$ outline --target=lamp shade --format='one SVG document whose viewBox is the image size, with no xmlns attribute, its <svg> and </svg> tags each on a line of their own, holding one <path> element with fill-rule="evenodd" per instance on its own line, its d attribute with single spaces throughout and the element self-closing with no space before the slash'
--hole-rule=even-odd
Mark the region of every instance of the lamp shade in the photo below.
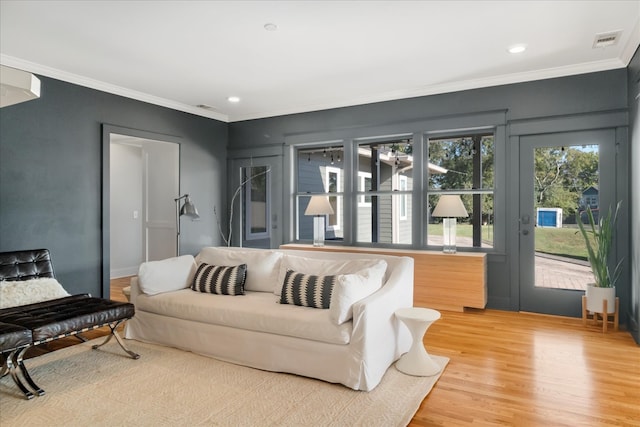
<svg viewBox="0 0 640 427">
<path fill-rule="evenodd" d="M 185 216 L 189 217 L 193 219 L 199 219 L 199 215 L 197 209 L 193 203 L 190 199 L 188 195 L 187 195 L 185 199 L 185 202 L 180 210 L 180 216 Z"/>
<path fill-rule="evenodd" d="M 467 217 L 468 213 L 459 195 L 442 195 L 439 200 L 437 205 L 432 214 L 433 217 Z"/>
<path fill-rule="evenodd" d="M 312 196 L 308 205 L 305 211 L 305 215 L 324 215 L 333 214 L 334 212 L 332 207 L 327 196 Z"/>
</svg>

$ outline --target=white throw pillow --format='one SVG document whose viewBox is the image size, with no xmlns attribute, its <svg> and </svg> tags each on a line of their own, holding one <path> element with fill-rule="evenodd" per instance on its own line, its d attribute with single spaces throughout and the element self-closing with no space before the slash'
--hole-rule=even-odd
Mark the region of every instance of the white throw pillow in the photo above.
<svg viewBox="0 0 640 427">
<path fill-rule="evenodd" d="M 0 309 L 35 303 L 70 296 L 56 279 L 52 278 L 37 278 L 23 281 L 0 281 Z"/>
<path fill-rule="evenodd" d="M 244 289 L 250 291 L 273 292 L 275 288 L 278 279 L 280 261 L 283 253 L 265 249 L 228 247 L 204 247 L 196 257 L 197 264 L 204 263 L 221 266 L 233 266 L 243 264 L 247 264 L 246 277 Z"/>
<path fill-rule="evenodd" d="M 347 259 L 343 260 L 337 259 L 325 259 L 302 257 L 285 253 L 280 264 L 280 271 L 274 293 L 278 296 L 280 296 L 287 269 L 306 274 L 322 275 L 355 274 L 362 270 L 374 266 L 380 259 Z"/>
<path fill-rule="evenodd" d="M 387 266 L 386 260 L 379 260 L 372 266 L 362 270 L 354 274 L 347 274 L 339 276 L 331 298 L 330 311 L 330 317 L 333 322 L 339 325 L 352 319 L 353 315 L 352 305 L 376 292 L 382 285 Z"/>
<path fill-rule="evenodd" d="M 148 295 L 152 295 L 184 289 L 191 285 L 196 269 L 195 258 L 191 255 L 185 255 L 157 261 L 153 261 L 142 263 L 139 268 L 138 275 L 138 281 L 141 291 Z"/>
</svg>

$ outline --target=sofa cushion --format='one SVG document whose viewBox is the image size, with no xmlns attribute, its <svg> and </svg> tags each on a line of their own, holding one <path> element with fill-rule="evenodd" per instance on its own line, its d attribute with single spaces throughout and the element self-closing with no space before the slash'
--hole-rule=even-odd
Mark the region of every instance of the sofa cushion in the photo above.
<svg viewBox="0 0 640 427">
<path fill-rule="evenodd" d="M 355 274 L 362 270 L 375 265 L 380 260 L 371 258 L 355 259 L 325 259 L 306 257 L 287 254 L 285 253 L 280 264 L 280 270 L 276 288 L 274 292 L 277 296 L 281 295 L 282 286 L 287 270 L 291 270 L 307 274 L 322 275 Z"/>
<path fill-rule="evenodd" d="M 335 284 L 331 298 L 330 313 L 331 320 L 338 325 L 352 319 L 353 315 L 352 305 L 376 292 L 382 285 L 387 266 L 386 260 L 377 260 L 372 266 L 359 271 L 354 274 L 339 275 Z"/>
<path fill-rule="evenodd" d="M 244 295 L 245 291 L 244 288 L 247 268 L 246 264 L 231 266 L 219 266 L 202 263 L 198 265 L 191 288 L 192 290 L 202 292 L 223 295 Z"/>
<path fill-rule="evenodd" d="M 224 247 L 204 247 L 196 257 L 197 264 L 203 262 L 215 265 L 233 265 L 246 264 L 247 268 L 245 286 L 245 290 L 254 291 L 273 292 L 279 277 L 279 267 L 282 253 L 270 250 L 250 248 Z"/>
<path fill-rule="evenodd" d="M 69 295 L 59 282 L 53 278 L 39 278 L 21 281 L 0 281 L 0 308 L 6 308 L 19 306 L 60 298 L 65 297 Z"/>
<path fill-rule="evenodd" d="M 139 268 L 138 275 L 139 284 L 141 291 L 148 295 L 153 295 L 188 288 L 192 283 L 196 268 L 194 257 L 190 254 L 161 260 L 142 263 Z"/>
<path fill-rule="evenodd" d="M 312 308 L 278 303 L 273 293 L 247 291 L 241 299 L 230 296 L 199 293 L 188 290 L 181 290 L 176 292 L 159 295 L 152 297 L 142 294 L 136 298 L 136 310 L 207 324 L 212 324 L 304 339 L 335 344 L 346 344 L 350 342 L 353 322 L 346 322 L 341 325 L 337 325 L 329 319 L 329 310 L 320 310 Z"/>
<path fill-rule="evenodd" d="M 285 276 L 280 301 L 281 304 L 291 304 L 300 306 L 324 309 L 329 309 L 333 290 L 339 276 L 330 276 L 310 275 L 296 272 L 292 270 L 288 270 Z"/>
</svg>

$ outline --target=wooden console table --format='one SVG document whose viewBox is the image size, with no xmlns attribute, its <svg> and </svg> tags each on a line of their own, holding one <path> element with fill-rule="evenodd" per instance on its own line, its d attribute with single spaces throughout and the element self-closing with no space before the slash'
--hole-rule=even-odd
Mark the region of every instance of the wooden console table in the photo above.
<svg viewBox="0 0 640 427">
<path fill-rule="evenodd" d="M 484 309 L 487 302 L 487 260 L 486 253 L 466 252 L 451 254 L 435 251 L 410 250 L 383 248 L 373 248 L 331 245 L 322 247 L 315 247 L 303 244 L 286 244 L 280 246 L 281 249 L 380 254 L 398 256 L 407 256 L 414 259 L 414 306 L 431 308 L 439 310 L 463 311 L 465 307 Z"/>
</svg>

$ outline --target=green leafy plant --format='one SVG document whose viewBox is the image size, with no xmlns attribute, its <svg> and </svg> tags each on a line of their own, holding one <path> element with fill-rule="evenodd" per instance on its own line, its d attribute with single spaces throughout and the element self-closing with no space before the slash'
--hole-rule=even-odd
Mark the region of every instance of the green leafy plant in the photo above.
<svg viewBox="0 0 640 427">
<path fill-rule="evenodd" d="M 609 208 L 608 212 L 605 216 L 601 216 L 598 222 L 595 221 L 592 210 L 588 207 L 586 212 L 589 223 L 585 226 L 579 216 L 577 221 L 579 229 L 585 241 L 588 257 L 595 279 L 595 287 L 613 288 L 621 273 L 622 260 L 617 264 L 612 274 L 611 274 L 608 263 L 611 252 L 616 223 L 621 203 L 619 201 L 614 212 Z"/>
</svg>

